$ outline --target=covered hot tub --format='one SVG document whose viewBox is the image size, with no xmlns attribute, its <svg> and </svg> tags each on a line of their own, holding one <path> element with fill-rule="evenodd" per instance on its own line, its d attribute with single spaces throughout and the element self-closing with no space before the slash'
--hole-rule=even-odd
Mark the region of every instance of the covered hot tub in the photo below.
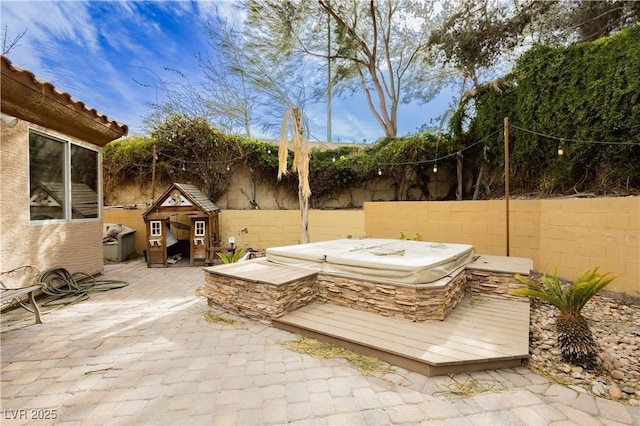
<svg viewBox="0 0 640 426">
<path fill-rule="evenodd" d="M 474 250 L 472 245 L 426 242 L 420 241 L 364 238 L 362 239 L 344 239 L 313 243 L 270 248 L 266 249 L 266 257 L 271 262 L 310 269 L 323 273 L 349 276 L 368 280 L 392 282 L 398 284 L 423 284 L 435 282 L 447 276 L 473 260 Z"/>
</svg>

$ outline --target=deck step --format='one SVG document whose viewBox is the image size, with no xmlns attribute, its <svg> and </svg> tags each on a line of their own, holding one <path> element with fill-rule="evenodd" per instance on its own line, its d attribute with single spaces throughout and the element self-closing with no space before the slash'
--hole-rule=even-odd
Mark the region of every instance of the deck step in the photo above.
<svg viewBox="0 0 640 426">
<path fill-rule="evenodd" d="M 276 327 L 343 346 L 350 350 L 377 357 L 390 363 L 430 376 L 478 370 L 513 367 L 519 365 L 529 356 L 529 303 L 485 297 L 480 298 L 467 295 L 443 321 L 412 322 L 408 320 L 386 317 L 376 314 L 330 304 L 311 304 L 272 321 Z"/>
</svg>

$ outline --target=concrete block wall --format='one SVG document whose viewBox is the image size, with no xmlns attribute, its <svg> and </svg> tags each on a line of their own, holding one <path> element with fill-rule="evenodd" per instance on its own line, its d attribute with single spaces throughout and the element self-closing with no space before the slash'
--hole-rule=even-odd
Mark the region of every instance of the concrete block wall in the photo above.
<svg viewBox="0 0 640 426">
<path fill-rule="evenodd" d="M 615 198 L 603 198 L 542 201 L 539 256 L 535 266 L 542 271 L 551 273 L 556 266 L 560 275 L 573 279 L 586 270 L 598 266 L 601 272 L 614 272 L 620 276 L 606 289 L 627 293 L 631 295 L 640 296 L 640 197 L 619 197 Z"/>
<path fill-rule="evenodd" d="M 535 270 L 550 274 L 557 268 L 558 275 L 572 280 L 586 270 L 597 266 L 601 272 L 614 272 L 620 276 L 606 289 L 640 298 L 640 197 L 547 200 L 511 200 L 509 204 L 510 218 L 510 255 L 533 259 Z M 493 255 L 506 255 L 506 204 L 504 200 L 434 202 L 391 202 L 365 203 L 365 232 L 370 237 L 397 238 L 401 231 L 410 238 L 419 232 L 420 240 L 472 244 L 478 253 Z"/>
<path fill-rule="evenodd" d="M 220 225 L 221 241 L 226 244 L 230 237 L 235 237 L 236 247 L 263 250 L 270 247 L 299 244 L 301 235 L 299 210 L 223 210 L 220 214 Z M 351 237 L 357 238 L 365 236 L 364 227 L 364 210 L 311 210 L 309 217 L 309 233 L 311 242 L 323 241 Z M 128 209 L 108 207 L 103 210 L 103 218 L 105 223 L 120 223 L 136 230 L 135 237 L 135 251 L 140 255 L 146 248 L 146 230 L 142 216 L 144 209 Z"/>
<path fill-rule="evenodd" d="M 139 208 L 137 209 L 125 209 L 121 208 L 105 207 L 103 210 L 103 223 L 110 223 L 121 224 L 136 230 L 134 237 L 134 251 L 141 255 L 146 248 L 146 227 L 142 215 L 146 209 Z"/>
<path fill-rule="evenodd" d="M 532 258 L 535 270 L 551 274 L 556 267 L 560 276 L 573 280 L 585 270 L 598 266 L 601 272 L 614 272 L 620 276 L 606 289 L 640 298 L 640 197 L 619 197 L 613 198 L 546 200 L 510 200 L 510 256 Z M 348 237 L 399 238 L 401 233 L 412 239 L 418 232 L 420 240 L 427 241 L 472 244 L 477 253 L 502 256 L 506 255 L 505 200 L 484 201 L 414 202 L 366 202 L 363 210 L 310 210 L 309 229 L 311 242 L 323 241 Z M 220 220 L 222 242 L 233 236 L 238 247 L 263 250 L 269 247 L 297 244 L 300 240 L 300 212 L 296 210 L 222 210 Z M 141 217 L 143 210 L 104 209 L 104 221 L 122 223 L 136 230 L 136 252 L 142 253 L 146 236 Z M 130 222 L 124 215 L 137 215 Z"/>
</svg>

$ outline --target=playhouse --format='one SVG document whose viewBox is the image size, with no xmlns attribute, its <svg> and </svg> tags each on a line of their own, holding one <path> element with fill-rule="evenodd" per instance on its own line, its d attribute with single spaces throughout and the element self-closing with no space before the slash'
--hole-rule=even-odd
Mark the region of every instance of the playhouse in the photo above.
<svg viewBox="0 0 640 426">
<path fill-rule="evenodd" d="M 205 264 L 212 264 L 216 248 L 220 247 L 219 218 L 220 209 L 200 191 L 195 186 L 188 184 L 173 183 L 143 214 L 147 236 L 146 260 L 148 267 L 168 267 L 175 259 L 167 255 L 171 247 L 181 245 L 182 251 L 188 251 L 189 265 L 193 267 L 196 263 Z M 186 257 L 186 253 L 179 254 Z M 179 239 L 176 235 L 184 237 Z"/>
</svg>

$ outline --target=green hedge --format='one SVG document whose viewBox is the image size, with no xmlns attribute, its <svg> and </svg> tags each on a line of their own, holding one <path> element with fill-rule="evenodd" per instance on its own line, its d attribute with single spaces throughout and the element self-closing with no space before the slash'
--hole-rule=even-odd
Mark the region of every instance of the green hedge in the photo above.
<svg viewBox="0 0 640 426">
<path fill-rule="evenodd" d="M 501 132 L 505 115 L 510 119 L 511 164 L 515 184 L 523 189 L 550 192 L 573 190 L 591 190 L 601 193 L 640 187 L 640 26 L 636 25 L 610 37 L 562 48 L 552 48 L 542 45 L 535 46 L 520 57 L 511 73 L 496 83 L 481 87 L 474 96 L 466 100 L 451 126 L 460 132 L 462 117 L 474 110 L 465 138 L 471 141 L 480 140 L 497 131 L 499 136 L 487 141 L 490 154 L 486 159 L 493 168 L 503 167 L 504 141 Z M 572 142 L 571 140 L 602 142 L 634 142 L 634 146 L 627 145 Z M 561 143 L 566 154 L 559 158 L 557 150 Z M 555 139 L 542 135 L 550 135 L 561 139 Z M 478 157 L 478 161 L 485 161 L 485 157 Z"/>
</svg>

